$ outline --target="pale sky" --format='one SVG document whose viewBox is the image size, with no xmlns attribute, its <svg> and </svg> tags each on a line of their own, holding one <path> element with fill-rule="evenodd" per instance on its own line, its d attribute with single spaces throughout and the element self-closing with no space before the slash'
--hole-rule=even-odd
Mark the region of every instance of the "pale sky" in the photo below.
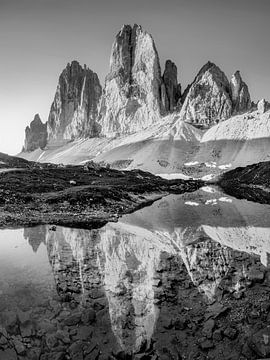
<svg viewBox="0 0 270 360">
<path fill-rule="evenodd" d="M 153 36 L 160 58 L 162 70 L 166 59 L 170 59 L 175 62 L 178 68 L 179 81 L 183 88 L 192 81 L 200 68 L 209 60 L 215 63 L 230 77 L 234 71 L 240 70 L 243 78 L 247 83 L 254 101 L 265 98 L 270 100 L 270 0 L 125 0 L 0 0 L 0 152 L 15 154 L 21 150 L 24 138 L 24 130 L 33 118 L 35 113 L 39 113 L 43 122 L 47 120 L 51 103 L 52 103 L 59 75 L 68 62 L 76 59 L 82 64 L 86 64 L 97 73 L 103 86 L 105 76 L 108 71 L 111 47 L 116 34 L 123 24 L 139 24 Z"/>
</svg>

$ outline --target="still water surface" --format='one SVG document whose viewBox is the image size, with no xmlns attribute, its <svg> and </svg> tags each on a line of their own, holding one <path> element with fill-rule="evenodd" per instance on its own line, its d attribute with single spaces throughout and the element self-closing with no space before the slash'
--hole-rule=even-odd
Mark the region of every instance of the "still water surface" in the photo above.
<svg viewBox="0 0 270 360">
<path fill-rule="evenodd" d="M 99 230 L 89 230 L 59 227 L 53 229 L 49 226 L 0 231 L 0 332 L 7 331 L 5 338 L 11 339 L 11 343 L 6 343 L 0 336 L 0 359 L 4 358 L 16 338 L 22 346 L 20 356 L 31 359 L 42 354 L 45 360 L 62 354 L 62 358 L 98 358 L 101 354 L 105 358 L 113 354 L 117 358 L 139 354 L 149 354 L 149 359 L 156 354 L 190 353 L 202 350 L 197 346 L 207 311 L 219 311 L 214 306 L 224 307 L 224 295 L 229 302 L 241 299 L 247 290 L 252 293 L 251 282 L 262 282 L 267 273 L 270 250 L 270 206 L 235 199 L 212 187 L 205 187 L 194 193 L 181 195 L 170 195 L 132 214 L 124 216 L 116 223 L 109 223 Z"/>
</svg>

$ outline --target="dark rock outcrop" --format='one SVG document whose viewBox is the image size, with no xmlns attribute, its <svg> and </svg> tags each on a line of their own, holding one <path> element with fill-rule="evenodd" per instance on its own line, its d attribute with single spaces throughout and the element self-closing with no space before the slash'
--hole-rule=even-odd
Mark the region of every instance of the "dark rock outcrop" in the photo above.
<svg viewBox="0 0 270 360">
<path fill-rule="evenodd" d="M 48 120 L 48 141 L 68 139 L 68 140 L 83 137 L 90 137 L 96 134 L 95 122 L 98 114 L 98 104 L 102 93 L 102 89 L 97 74 L 85 66 L 83 67 L 76 61 L 72 61 L 72 63 L 67 65 L 60 76 L 54 100 L 52 104 Z"/>
<path fill-rule="evenodd" d="M 177 77 L 177 68 L 175 64 L 170 60 L 167 60 L 165 64 L 165 69 L 163 75 L 163 80 L 161 96 L 162 96 L 162 101 L 164 108 L 167 112 L 171 112 L 175 110 L 178 104 L 178 102 L 181 96 L 181 86 L 182 85 L 178 84 Z"/>
<path fill-rule="evenodd" d="M 27 126 L 25 130 L 25 139 L 23 151 L 30 152 L 35 150 L 39 148 L 44 149 L 47 143 L 47 123 L 43 124 L 41 120 L 39 114 L 36 114 L 33 121 L 30 124 L 30 126 Z"/>
<path fill-rule="evenodd" d="M 142 27 L 135 24 L 133 27 L 129 25 L 124 25 L 118 34 L 112 48 L 110 63 L 110 70 L 105 82 L 105 87 L 100 109 L 100 120 L 99 120 L 103 135 L 111 137 L 121 134 L 126 134 L 135 132 L 147 127 L 160 119 L 160 112 L 162 112 L 161 97 L 161 87 L 162 81 L 159 58 L 153 39 Z"/>
<path fill-rule="evenodd" d="M 230 117 L 233 109 L 230 94 L 230 84 L 225 74 L 215 64 L 208 62 L 199 72 L 194 81 L 188 88 L 188 90 L 184 92 L 184 102 L 180 114 L 181 118 L 186 121 L 196 124 L 207 126 L 211 126 Z"/>
<path fill-rule="evenodd" d="M 237 114 L 246 112 L 247 111 L 251 108 L 251 100 L 247 84 L 243 81 L 239 71 L 236 71 L 232 77 L 230 82 L 231 96 L 233 108 L 233 114 Z"/>
</svg>

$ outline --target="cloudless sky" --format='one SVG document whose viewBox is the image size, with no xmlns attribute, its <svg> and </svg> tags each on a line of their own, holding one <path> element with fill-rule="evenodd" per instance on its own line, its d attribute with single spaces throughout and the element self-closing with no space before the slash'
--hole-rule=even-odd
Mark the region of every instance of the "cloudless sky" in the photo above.
<svg viewBox="0 0 270 360">
<path fill-rule="evenodd" d="M 178 68 L 178 76 L 183 88 L 192 81 L 200 68 L 209 60 L 214 62 L 230 77 L 234 71 L 240 70 L 243 78 L 247 83 L 254 101 L 265 98 L 270 100 L 270 0 L 103 0 L 0 0 L 0 151 L 14 154 L 20 151 L 23 144 L 25 128 L 33 118 L 35 113 L 39 113 L 43 122 L 47 120 L 51 104 L 53 100 L 59 75 L 67 63 L 75 59 L 82 64 L 86 64 L 97 73 L 103 86 L 105 76 L 108 71 L 111 47 L 116 34 L 123 24 L 139 24 L 153 36 L 159 54 L 162 71 L 166 59 L 174 60 Z"/>
</svg>

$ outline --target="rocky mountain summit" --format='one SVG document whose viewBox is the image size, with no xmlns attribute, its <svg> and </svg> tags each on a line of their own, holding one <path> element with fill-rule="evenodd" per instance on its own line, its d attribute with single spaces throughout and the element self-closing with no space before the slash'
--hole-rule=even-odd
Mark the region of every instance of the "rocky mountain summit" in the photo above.
<svg viewBox="0 0 270 360">
<path fill-rule="evenodd" d="M 186 89 L 182 98 L 183 104 L 180 115 L 183 120 L 208 127 L 227 119 L 233 114 L 247 111 L 250 109 L 251 105 L 250 97 L 247 85 L 243 82 L 239 70 L 234 74 L 230 83 L 225 75 L 218 66 L 211 62 L 209 62 L 202 67 L 192 84 Z"/>
<path fill-rule="evenodd" d="M 243 81 L 239 71 L 236 71 L 233 75 L 230 82 L 231 94 L 233 109 L 233 113 L 236 114 L 240 113 L 245 112 L 251 108 L 251 100 L 247 84 Z"/>
<path fill-rule="evenodd" d="M 83 67 L 76 61 L 72 61 L 71 65 L 70 62 L 60 75 L 53 103 L 52 104 L 48 120 L 47 131 L 48 129 L 48 141 L 61 140 L 65 139 L 70 140 L 81 137 L 91 137 L 96 133 L 95 124 L 98 112 L 98 104 L 102 93 L 102 89 L 97 74 L 85 66 Z"/>
<path fill-rule="evenodd" d="M 36 114 L 33 120 L 30 124 L 30 125 L 26 127 L 25 132 L 25 141 L 24 145 L 23 150 L 29 152 L 39 148 L 43 149 L 46 146 L 47 142 L 47 124 L 42 122 L 39 115 L 40 114 Z"/>
<path fill-rule="evenodd" d="M 132 27 L 129 25 L 124 25 L 118 34 L 112 48 L 110 63 L 110 71 L 106 78 L 104 93 L 101 101 L 100 116 L 101 134 L 111 137 L 117 135 L 131 133 L 142 129 L 158 121 L 163 108 L 161 102 L 161 86 L 162 82 L 160 65 L 157 51 L 152 36 L 143 30 L 141 26 L 135 25 Z"/>
<path fill-rule="evenodd" d="M 175 111 L 177 106 L 179 107 L 181 103 L 181 84 L 178 84 L 177 79 L 177 68 L 175 64 L 170 60 L 167 60 L 165 64 L 165 68 L 162 79 L 163 80 L 161 97 L 162 95 L 162 102 L 164 107 L 167 112 L 171 112 Z"/>
<path fill-rule="evenodd" d="M 251 99 L 248 87 L 237 70 L 230 81 L 222 70 L 212 62 L 207 62 L 200 70 L 192 83 L 183 90 L 178 80 L 177 68 L 172 60 L 166 60 L 164 70 L 161 68 L 158 53 L 152 36 L 140 26 L 124 25 L 116 36 L 111 53 L 109 73 L 106 77 L 103 91 L 97 75 L 86 66 L 82 67 L 76 60 L 68 64 L 60 76 L 56 92 L 47 123 L 47 137 L 43 126 L 44 135 L 39 139 L 39 130 L 34 137 L 27 132 L 26 146 L 20 156 L 34 161 L 61 162 L 65 164 L 80 164 L 91 159 L 122 169 L 131 169 L 138 168 L 158 174 L 172 174 L 182 172 L 189 176 L 195 165 L 201 168 L 201 163 L 211 170 L 214 166 L 227 168 L 257 161 L 264 161 L 268 144 L 267 137 L 269 132 L 268 119 L 269 102 L 262 100 L 255 106 Z M 188 168 L 188 172 L 183 171 L 183 167 Z M 211 167 L 208 161 L 213 161 Z"/>
</svg>

